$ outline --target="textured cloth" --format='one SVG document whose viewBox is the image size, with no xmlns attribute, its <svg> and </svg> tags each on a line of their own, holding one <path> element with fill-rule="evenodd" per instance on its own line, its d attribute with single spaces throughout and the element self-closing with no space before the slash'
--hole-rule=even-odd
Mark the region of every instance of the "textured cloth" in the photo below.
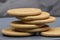
<svg viewBox="0 0 60 40">
<path fill-rule="evenodd" d="M 50 12 L 51 15 L 56 16 L 60 16 L 60 0 L 7 0 L 3 3 L 4 2 L 0 2 L 0 17 L 3 16 L 1 17 L 10 16 L 8 15 L 7 15 L 6 11 L 10 9 L 17 8 L 28 8 L 26 7 L 31 8 L 39 8 L 44 11 Z"/>
</svg>

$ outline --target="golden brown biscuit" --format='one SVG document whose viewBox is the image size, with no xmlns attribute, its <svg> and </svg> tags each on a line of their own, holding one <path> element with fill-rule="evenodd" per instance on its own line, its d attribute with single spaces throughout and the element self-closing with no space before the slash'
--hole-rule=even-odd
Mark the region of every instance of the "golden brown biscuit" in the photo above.
<svg viewBox="0 0 60 40">
<path fill-rule="evenodd" d="M 8 14 L 14 16 L 28 16 L 37 15 L 41 14 L 41 10 L 37 8 L 18 8 L 14 9 L 11 9 L 7 11 Z"/>
<path fill-rule="evenodd" d="M 23 32 L 18 32 L 11 29 L 4 29 L 2 30 L 2 34 L 3 34 L 7 36 L 31 36 L 32 34 L 33 33 Z"/>
<path fill-rule="evenodd" d="M 27 24 L 23 23 L 20 21 L 14 21 L 10 23 L 10 26 L 14 28 L 26 29 L 29 29 L 41 27 L 46 24 L 41 24 L 40 26 L 31 24 Z"/>
<path fill-rule="evenodd" d="M 49 30 L 51 28 L 47 25 L 45 25 L 43 26 L 38 28 L 26 30 L 18 29 L 14 29 L 17 31 L 29 32 L 41 32 Z"/>
<path fill-rule="evenodd" d="M 52 28 L 49 30 L 45 32 L 41 32 L 41 35 L 46 36 L 60 36 L 60 27 L 55 27 L 57 28 Z"/>
<path fill-rule="evenodd" d="M 49 18 L 44 20 L 40 20 L 28 21 L 23 21 L 24 23 L 33 24 L 41 24 L 46 23 L 50 23 L 55 21 L 55 17 L 50 16 Z"/>
<path fill-rule="evenodd" d="M 51 15 L 47 12 L 41 12 L 41 14 L 40 15 L 32 16 L 20 17 L 16 17 L 17 19 L 29 21 L 27 20 L 39 20 L 40 18 L 40 20 L 49 18 L 50 16 Z"/>
</svg>

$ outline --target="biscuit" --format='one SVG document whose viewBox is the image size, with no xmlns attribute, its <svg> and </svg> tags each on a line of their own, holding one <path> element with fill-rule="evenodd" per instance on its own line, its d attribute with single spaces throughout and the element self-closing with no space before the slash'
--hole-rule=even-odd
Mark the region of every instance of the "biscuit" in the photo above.
<svg viewBox="0 0 60 40">
<path fill-rule="evenodd" d="M 41 24 L 40 26 L 31 24 L 27 24 L 23 23 L 20 21 L 14 21 L 10 23 L 10 26 L 14 28 L 26 29 L 29 29 L 41 27 L 46 24 Z"/>
<path fill-rule="evenodd" d="M 18 19 L 23 20 L 27 20 L 25 21 L 30 20 L 39 20 L 40 18 L 40 20 L 49 18 L 50 14 L 47 12 L 41 12 L 41 14 L 40 15 L 32 16 L 20 17 L 15 17 Z"/>
<path fill-rule="evenodd" d="M 23 32 L 19 32 L 15 31 L 12 29 L 3 29 L 2 32 L 3 35 L 10 36 L 31 36 L 32 34 L 33 33 Z"/>
<path fill-rule="evenodd" d="M 52 28 L 49 30 L 45 32 L 41 32 L 41 35 L 44 36 L 60 36 L 60 27 L 55 27 L 57 28 Z"/>
<path fill-rule="evenodd" d="M 41 14 L 41 10 L 37 8 L 19 8 L 15 9 L 11 9 L 7 11 L 8 14 L 14 16 L 28 16 L 37 15 Z"/>
<path fill-rule="evenodd" d="M 49 18 L 44 20 L 40 20 L 28 21 L 23 21 L 24 23 L 33 24 L 41 24 L 46 23 L 50 23 L 55 21 L 55 17 L 50 16 Z"/>
<path fill-rule="evenodd" d="M 37 28 L 29 30 L 25 30 L 19 29 L 14 29 L 17 31 L 29 32 L 41 32 L 49 30 L 51 28 L 47 25 L 44 25 L 44 26 Z"/>
</svg>

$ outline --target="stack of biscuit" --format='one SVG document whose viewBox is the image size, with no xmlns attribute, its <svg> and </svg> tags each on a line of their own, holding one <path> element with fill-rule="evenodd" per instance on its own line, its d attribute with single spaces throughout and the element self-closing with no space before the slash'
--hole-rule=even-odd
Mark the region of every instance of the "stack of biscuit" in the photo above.
<svg viewBox="0 0 60 40">
<path fill-rule="evenodd" d="M 4 35 L 11 36 L 30 36 L 34 34 L 32 33 L 38 32 L 42 32 L 50 30 L 49 24 L 48 26 L 47 23 L 50 23 L 55 21 L 55 17 L 51 16 L 50 15 L 48 12 L 42 11 L 40 9 L 36 8 L 18 8 L 14 9 L 11 9 L 7 11 L 8 14 L 17 18 L 19 20 L 13 21 L 10 23 L 11 28 L 7 29 L 3 29 L 2 32 Z"/>
</svg>

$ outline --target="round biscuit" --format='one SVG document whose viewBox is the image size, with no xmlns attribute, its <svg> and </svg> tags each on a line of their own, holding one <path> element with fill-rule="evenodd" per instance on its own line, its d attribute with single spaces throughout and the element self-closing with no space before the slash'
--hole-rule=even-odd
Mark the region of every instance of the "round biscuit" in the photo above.
<svg viewBox="0 0 60 40">
<path fill-rule="evenodd" d="M 43 36 L 52 36 L 57 37 L 55 36 L 60 36 L 60 27 L 55 27 L 57 28 L 52 28 L 49 30 L 45 32 L 44 32 L 39 33 Z"/>
<path fill-rule="evenodd" d="M 2 32 L 3 35 L 10 36 L 31 36 L 33 34 L 26 32 L 17 32 L 11 29 L 3 29 Z"/>
<path fill-rule="evenodd" d="M 46 24 L 40 24 L 40 27 L 39 25 L 27 24 L 23 23 L 20 21 L 14 21 L 10 23 L 10 26 L 14 28 L 26 29 L 31 29 L 41 27 Z"/>
<path fill-rule="evenodd" d="M 7 11 L 8 14 L 14 16 L 28 16 L 37 15 L 41 14 L 41 10 L 37 8 L 18 8 L 14 9 L 11 9 Z"/>
<path fill-rule="evenodd" d="M 17 31 L 29 32 L 41 32 L 49 30 L 51 28 L 47 25 L 45 25 L 43 26 L 38 28 L 26 30 L 18 29 L 14 29 Z"/>
<path fill-rule="evenodd" d="M 47 12 L 41 12 L 41 14 L 40 15 L 32 16 L 20 17 L 16 17 L 16 18 L 24 21 L 25 19 L 26 21 L 33 20 L 39 20 L 46 19 L 50 17 L 50 14 Z"/>
<path fill-rule="evenodd" d="M 50 16 L 48 19 L 43 20 L 39 20 L 27 21 L 23 21 L 24 23 L 31 24 L 41 24 L 46 23 L 50 23 L 55 21 L 55 17 Z"/>
</svg>

